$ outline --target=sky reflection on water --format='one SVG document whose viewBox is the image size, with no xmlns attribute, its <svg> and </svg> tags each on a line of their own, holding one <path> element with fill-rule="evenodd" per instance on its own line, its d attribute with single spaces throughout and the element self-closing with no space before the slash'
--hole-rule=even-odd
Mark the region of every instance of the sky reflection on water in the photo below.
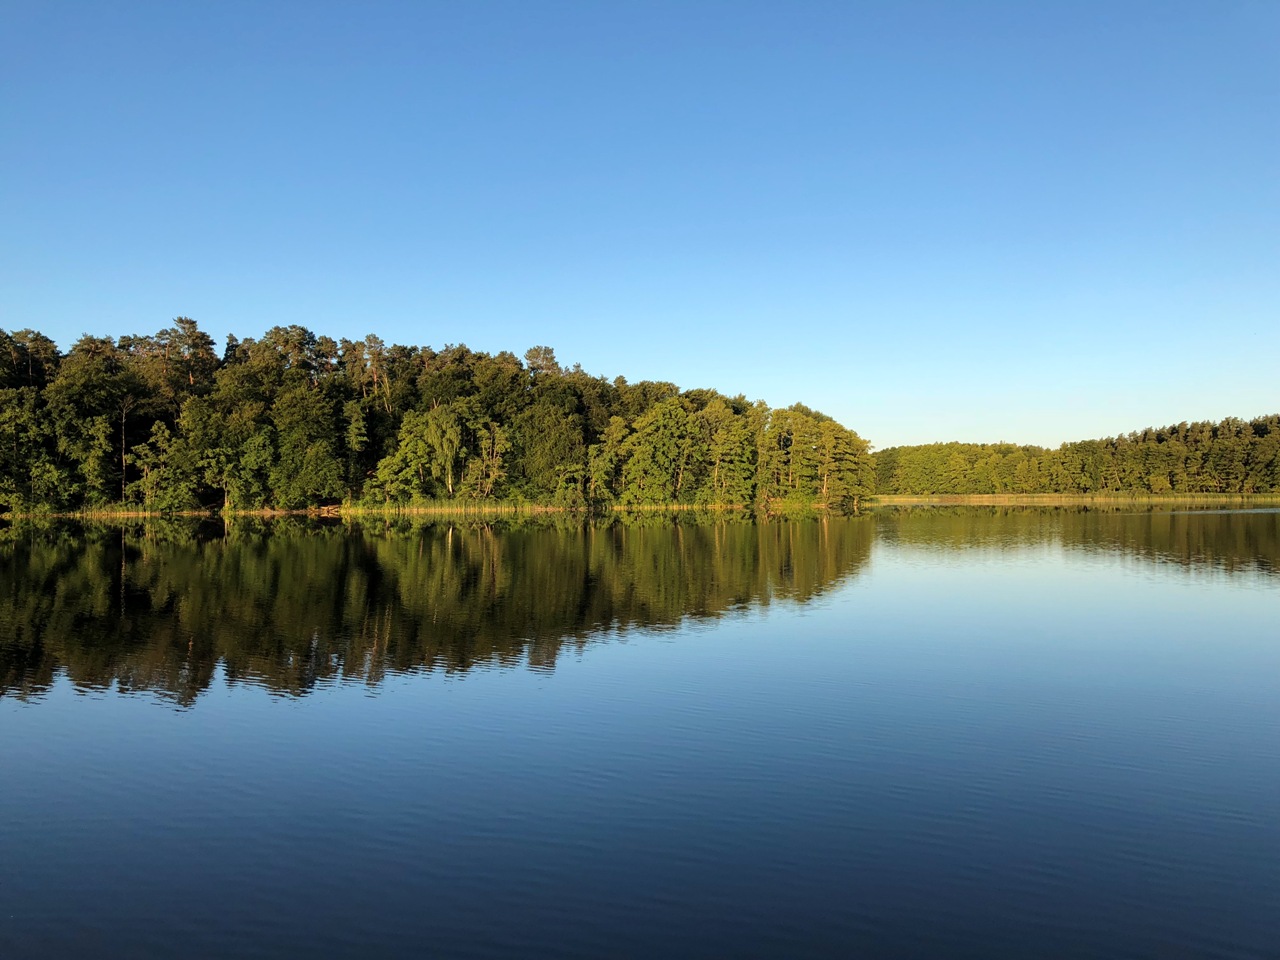
<svg viewBox="0 0 1280 960">
<path fill-rule="evenodd" d="M 397 955 L 488 956 L 1258 956 L 1273 950 L 1280 881 L 1280 588 L 1263 545 L 1275 542 L 1275 518 L 1134 520 L 943 512 L 764 528 L 750 524 L 679 534 L 665 526 L 598 539 L 558 529 L 513 532 L 437 554 L 443 530 L 251 538 L 241 546 L 140 545 L 129 560 L 152 599 L 118 629 L 79 630 L 85 651 L 56 631 L 119 615 L 111 577 L 86 615 L 10 595 L 7 610 L 49 610 L 39 655 L 6 653 L 7 694 L 0 701 L 1 956 Z M 227 635 L 249 623 L 280 631 L 233 644 L 214 629 L 196 687 L 178 669 L 195 611 L 214 611 L 218 597 L 236 597 L 257 614 L 227 613 Z M 296 574 L 299 600 L 268 591 L 199 597 L 164 580 L 209 569 Z M 560 596 L 535 615 L 521 584 L 545 585 L 543 557 L 584 575 L 577 607 Z M 370 634 L 346 590 L 318 589 L 334 566 L 368 584 L 359 600 L 388 626 Z M 501 597 L 519 613 L 468 646 L 466 616 Z M 427 580 L 413 558 L 467 557 L 462 578 Z M 42 564 L 87 585 L 83 543 Z M 410 583 L 439 585 L 416 611 L 402 604 Z M 5 644 L 35 635 L 5 620 Z M 95 561 L 105 572 L 120 556 L 103 544 Z M 17 665 L 35 663 L 45 680 L 22 679 Z"/>
</svg>

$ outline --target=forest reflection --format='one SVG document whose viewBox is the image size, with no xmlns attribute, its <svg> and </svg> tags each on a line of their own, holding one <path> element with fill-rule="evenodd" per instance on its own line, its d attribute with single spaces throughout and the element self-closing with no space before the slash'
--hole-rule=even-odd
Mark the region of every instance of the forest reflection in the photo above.
<svg viewBox="0 0 1280 960">
<path fill-rule="evenodd" d="M 585 525 L 579 521 L 315 523 L 295 519 L 141 523 L 121 526 L 25 525 L 8 529 L 0 546 L 4 594 L 0 602 L 0 695 L 39 697 L 61 673 L 82 689 L 156 692 L 188 706 L 212 683 L 219 668 L 229 682 L 250 682 L 298 696 L 331 679 L 377 684 L 388 672 L 465 671 L 477 666 L 523 664 L 551 670 L 564 647 L 579 647 L 603 632 L 668 627 L 786 599 L 804 602 L 856 573 L 869 558 L 874 527 L 866 517 L 765 524 L 742 518 L 637 517 Z"/>
<path fill-rule="evenodd" d="M 151 521 L 112 526 L 30 522 L 0 530 L 0 696 L 39 698 L 60 675 L 84 690 L 145 691 L 190 706 L 218 677 L 301 696 L 322 683 L 342 681 L 378 684 L 387 674 L 417 671 L 463 672 L 479 666 L 523 665 L 550 671 L 565 648 L 578 649 L 592 638 L 715 618 L 785 599 L 804 603 L 863 571 L 877 542 L 935 551 L 1056 545 L 1069 552 L 1115 554 L 1197 570 L 1274 575 L 1280 571 L 1280 511 L 1187 511 L 1119 506 L 1082 508 L 950 507 L 887 509 L 858 517 L 758 523 L 746 516 L 646 515 L 588 523 L 562 517 L 515 521 L 315 522 L 295 518 Z"/>
<path fill-rule="evenodd" d="M 1188 569 L 1244 573 L 1280 574 L 1280 509 L 1224 509 L 1120 502 L 1113 504 L 1056 507 L 978 506 L 916 506 L 878 510 L 875 515 L 877 541 L 944 550 L 966 547 L 1009 547 L 1051 543 L 1070 551 L 1118 554 L 1158 563 L 1179 565 Z"/>
</svg>

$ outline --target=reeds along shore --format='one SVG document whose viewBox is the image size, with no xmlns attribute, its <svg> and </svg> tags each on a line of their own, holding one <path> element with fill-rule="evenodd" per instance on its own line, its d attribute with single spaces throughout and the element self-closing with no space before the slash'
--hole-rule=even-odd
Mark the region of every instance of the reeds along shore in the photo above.
<svg viewBox="0 0 1280 960">
<path fill-rule="evenodd" d="M 463 517 L 507 517 L 553 515 L 605 516 L 623 514 L 709 514 L 750 513 L 754 508 L 743 504 L 664 504 L 612 505 L 590 508 L 548 504 L 445 500 L 425 503 L 394 503 L 381 505 L 340 504 L 294 509 L 261 508 L 251 509 L 210 508 L 197 510 L 153 511 L 122 507 L 59 512 L 43 510 L 0 513 L 0 517 L 11 520 L 43 518 L 93 521 L 116 520 L 142 520 L 180 517 L 195 518 L 259 518 L 290 517 L 345 518 L 417 516 Z"/>
<path fill-rule="evenodd" d="M 631 515 L 736 516 L 801 520 L 833 513 L 822 504 L 778 505 L 771 510 L 748 504 L 667 504 L 611 505 L 592 509 L 551 504 L 444 500 L 422 503 L 374 505 L 339 504 L 299 509 L 210 509 L 174 511 L 150 511 L 124 507 L 73 511 L 29 511 L 2 513 L 0 517 L 10 522 L 37 519 L 66 519 L 80 521 L 143 521 L 176 518 L 306 518 L 356 520 L 368 518 L 433 517 L 443 518 L 509 518 L 551 516 L 594 518 Z M 1104 493 L 1096 494 L 1014 494 L 878 495 L 861 499 L 858 509 L 844 513 L 887 507 L 941 506 L 1038 507 L 1073 506 L 1186 506 L 1236 508 L 1261 508 L 1280 505 L 1280 494 L 1201 494 L 1163 495 L 1136 493 Z"/>
<path fill-rule="evenodd" d="M 928 505 L 932 504 L 1013 506 L 1115 504 L 1171 504 L 1265 506 L 1280 503 L 1280 494 L 1220 494 L 1210 493 L 1169 495 L 1138 492 L 1109 492 L 1088 494 L 975 494 L 902 495 L 894 494 L 876 495 L 866 499 L 867 506 L 886 505 Z"/>
</svg>

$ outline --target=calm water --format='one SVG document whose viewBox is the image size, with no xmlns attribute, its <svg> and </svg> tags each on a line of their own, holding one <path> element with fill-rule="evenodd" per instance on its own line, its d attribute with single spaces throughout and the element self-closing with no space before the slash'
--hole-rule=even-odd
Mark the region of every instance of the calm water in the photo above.
<svg viewBox="0 0 1280 960">
<path fill-rule="evenodd" d="M 76 529 L 58 526 L 0 529 L 0 957 L 196 957 L 1196 957 L 1280 957 L 1280 512 L 969 509 L 894 511 L 840 521 L 501 525 L 310 526 L 291 522 Z"/>
</svg>

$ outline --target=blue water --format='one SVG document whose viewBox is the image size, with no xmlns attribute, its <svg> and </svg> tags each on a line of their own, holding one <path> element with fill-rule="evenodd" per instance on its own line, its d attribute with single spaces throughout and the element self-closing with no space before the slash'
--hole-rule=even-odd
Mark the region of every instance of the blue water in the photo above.
<svg viewBox="0 0 1280 960">
<path fill-rule="evenodd" d="M 76 680 L 64 666 L 33 694 L 15 681 L 0 702 L 0 957 L 382 957 L 1280 957 L 1280 583 L 1265 557 L 1170 559 L 1171 549 L 1128 537 L 1066 535 L 1053 517 L 1030 529 L 999 517 L 862 519 L 866 553 L 834 564 L 814 587 L 787 597 L 788 562 L 766 571 L 774 588 L 666 623 L 621 616 L 580 632 L 548 662 L 528 645 L 458 670 L 421 665 L 327 676 L 300 694 L 253 675 L 230 678 L 220 658 L 194 701 L 127 679 L 168 654 L 139 637 L 109 682 Z"/>
</svg>

